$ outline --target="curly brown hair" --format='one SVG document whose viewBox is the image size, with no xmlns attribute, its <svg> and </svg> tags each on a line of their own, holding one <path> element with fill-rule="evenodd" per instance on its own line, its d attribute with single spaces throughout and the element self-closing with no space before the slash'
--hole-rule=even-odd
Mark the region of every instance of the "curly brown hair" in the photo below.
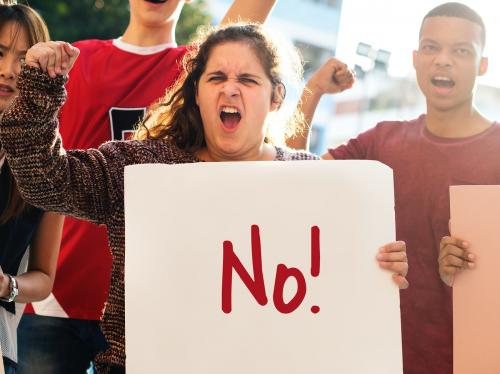
<svg viewBox="0 0 500 374">
<path fill-rule="evenodd" d="M 201 36 L 201 42 L 195 43 L 189 50 L 183 60 L 183 71 L 176 82 L 159 101 L 149 109 L 144 119 L 137 128 L 134 138 L 139 140 L 148 139 L 166 139 L 172 142 L 181 149 L 194 153 L 206 146 L 202 120 L 199 109 L 196 103 L 196 97 L 199 80 L 204 72 L 211 52 L 218 45 L 229 42 L 243 42 L 248 44 L 255 52 L 262 64 L 264 70 L 271 83 L 273 95 L 272 100 L 280 105 L 285 95 L 285 86 L 282 81 L 280 55 L 278 47 L 264 31 L 261 25 L 253 24 L 232 24 L 232 25 L 206 30 Z M 287 123 L 287 132 L 295 132 L 295 128 L 302 123 L 301 116 L 296 113 L 293 119 Z M 277 86 L 282 86 L 283 90 L 277 90 Z M 268 135 L 266 142 L 272 142 Z"/>
</svg>

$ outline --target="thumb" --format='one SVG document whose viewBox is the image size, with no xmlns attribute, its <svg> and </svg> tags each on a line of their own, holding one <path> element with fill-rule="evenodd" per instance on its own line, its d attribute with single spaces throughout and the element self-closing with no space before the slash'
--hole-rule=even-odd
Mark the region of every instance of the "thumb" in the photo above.
<svg viewBox="0 0 500 374">
<path fill-rule="evenodd" d="M 454 280 L 455 276 L 450 274 L 450 275 L 441 274 L 441 280 L 449 287 L 453 287 Z"/>
<path fill-rule="evenodd" d="M 26 65 L 37 68 L 41 69 L 41 65 L 38 62 L 38 61 L 32 58 L 29 58 L 32 56 L 28 56 L 25 60 Z"/>
<path fill-rule="evenodd" d="M 78 48 L 75 47 L 68 43 L 65 43 L 64 46 L 66 52 L 69 56 L 73 57 L 79 55 L 80 52 Z"/>
</svg>

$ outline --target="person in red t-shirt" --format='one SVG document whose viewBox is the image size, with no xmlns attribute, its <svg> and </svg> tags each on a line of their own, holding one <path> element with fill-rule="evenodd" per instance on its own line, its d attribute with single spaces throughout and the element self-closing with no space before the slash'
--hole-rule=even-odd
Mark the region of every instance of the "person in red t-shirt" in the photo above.
<svg viewBox="0 0 500 374">
<path fill-rule="evenodd" d="M 426 99 L 427 113 L 411 121 L 392 121 L 382 122 L 343 145 L 330 150 L 323 157 L 327 159 L 356 159 L 379 160 L 394 170 L 396 223 L 397 240 L 404 240 L 407 245 L 409 289 L 401 293 L 401 308 L 404 374 L 451 374 L 453 370 L 451 285 L 455 274 L 459 269 L 473 268 L 473 257 L 467 250 L 467 242 L 449 236 L 449 186 L 459 184 L 500 184 L 500 159 L 495 156 L 500 148 L 500 125 L 484 118 L 474 106 L 473 97 L 476 77 L 486 73 L 488 61 L 483 55 L 485 43 L 485 28 L 481 17 L 472 9 L 459 3 L 445 3 L 431 10 L 422 21 L 419 37 L 419 46 L 412 56 L 419 86 Z M 346 66 L 333 60 L 316 72 L 308 82 L 309 92 L 304 93 L 303 106 L 305 117 L 310 122 L 319 99 L 323 93 L 339 91 L 336 74 Z M 308 132 L 292 139 L 289 144 L 296 148 L 306 147 Z"/>
<path fill-rule="evenodd" d="M 145 108 L 164 95 L 166 89 L 174 83 L 181 69 L 180 63 L 187 47 L 175 45 L 175 28 L 184 0 L 130 0 L 130 21 L 122 37 L 112 40 L 86 40 L 73 44 L 80 49 L 80 55 L 73 69 L 67 86 L 68 99 L 60 113 L 60 131 L 66 149 L 84 149 L 96 147 L 109 140 L 125 139 L 145 112 Z M 100 331 L 99 324 L 109 287 L 112 261 L 105 228 L 68 217 L 64 226 L 61 250 L 53 292 L 45 301 L 28 305 L 19 329 L 19 369 L 20 373 L 53 374 L 85 373 L 96 354 L 106 348 L 106 342 Z M 252 2 L 235 0 L 225 16 L 223 23 L 241 18 L 259 22 L 265 21 L 276 0 Z"/>
</svg>

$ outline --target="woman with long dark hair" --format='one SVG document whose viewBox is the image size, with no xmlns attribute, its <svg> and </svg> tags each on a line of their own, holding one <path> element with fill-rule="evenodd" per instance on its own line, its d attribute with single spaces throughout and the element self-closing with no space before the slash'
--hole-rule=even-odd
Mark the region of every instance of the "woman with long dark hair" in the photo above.
<svg viewBox="0 0 500 374">
<path fill-rule="evenodd" d="M 53 213 L 47 213 L 28 204 L 22 197 L 0 143 L 0 320 L 0 341 L 6 373 L 14 373 L 16 369 L 17 355 L 17 347 L 16 330 L 24 308 L 20 303 L 42 300 L 50 294 L 54 280 L 61 235 L 63 216 Z M 0 109 L 2 113 L 18 94 L 17 81 L 27 50 L 36 43 L 49 41 L 49 35 L 45 23 L 33 9 L 23 5 L 8 5 L 0 4 Z"/>
</svg>

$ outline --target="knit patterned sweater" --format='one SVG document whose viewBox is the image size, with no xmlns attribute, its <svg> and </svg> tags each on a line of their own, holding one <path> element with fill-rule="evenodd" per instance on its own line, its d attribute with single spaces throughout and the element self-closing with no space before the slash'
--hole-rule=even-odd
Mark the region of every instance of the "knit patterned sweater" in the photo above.
<svg viewBox="0 0 500 374">
<path fill-rule="evenodd" d="M 109 344 L 109 349 L 96 358 L 98 372 L 106 373 L 112 365 L 125 366 L 124 264 L 125 232 L 124 201 L 124 167 L 133 164 L 155 163 L 174 164 L 200 162 L 194 154 L 182 150 L 166 140 L 124 141 L 106 143 L 97 149 L 64 151 L 58 131 L 57 114 L 66 97 L 64 86 L 66 78 L 60 77 L 53 79 L 36 68 L 24 65 L 18 79 L 19 95 L 2 115 L 0 126 L 0 140 L 23 195 L 28 202 L 45 210 L 58 212 L 107 226 L 109 242 L 113 258 L 110 289 L 101 324 L 103 332 Z M 304 160 L 319 159 L 313 154 L 277 149 L 275 161 Z"/>
</svg>

